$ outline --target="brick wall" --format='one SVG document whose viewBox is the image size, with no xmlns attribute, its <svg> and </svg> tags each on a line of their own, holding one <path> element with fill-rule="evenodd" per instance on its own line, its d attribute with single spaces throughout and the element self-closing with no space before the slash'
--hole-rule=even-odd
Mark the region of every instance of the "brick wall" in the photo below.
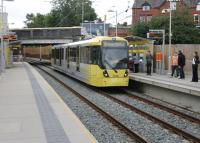
<svg viewBox="0 0 200 143">
<path fill-rule="evenodd" d="M 117 33 L 119 37 L 125 37 L 129 35 L 129 28 L 117 28 Z M 116 37 L 116 28 L 109 28 L 108 31 L 108 36 L 114 37 L 115 35 Z"/>
</svg>

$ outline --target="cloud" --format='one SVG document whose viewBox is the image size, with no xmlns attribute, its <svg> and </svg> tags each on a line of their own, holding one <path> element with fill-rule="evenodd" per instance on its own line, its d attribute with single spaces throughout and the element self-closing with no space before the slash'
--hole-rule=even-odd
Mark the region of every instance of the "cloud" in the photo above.
<svg viewBox="0 0 200 143">
<path fill-rule="evenodd" d="M 27 13 L 34 13 L 34 14 L 38 13 L 45 14 L 51 11 L 52 5 L 50 4 L 50 0 L 16 0 L 13 2 L 8 2 L 4 1 L 5 11 L 8 12 L 8 19 L 9 23 L 16 23 L 13 25 L 8 26 L 11 28 L 21 28 L 25 26 L 24 24 L 25 18 Z M 126 13 L 125 11 L 128 7 L 128 1 L 130 1 L 130 2 L 129 6 L 132 7 L 133 1 L 134 0 L 95 0 L 94 4 L 93 2 L 93 7 L 94 7 L 99 17 L 103 17 L 106 13 L 107 17 L 107 19 L 110 19 L 106 22 L 113 23 L 114 23 L 115 26 L 115 13 L 106 12 L 110 9 L 113 9 L 118 11 L 119 16 L 118 17 L 119 22 L 122 23 L 125 21 L 127 21 L 130 25 L 131 21 L 131 16 L 130 18 L 131 13 L 131 9 Z"/>
</svg>

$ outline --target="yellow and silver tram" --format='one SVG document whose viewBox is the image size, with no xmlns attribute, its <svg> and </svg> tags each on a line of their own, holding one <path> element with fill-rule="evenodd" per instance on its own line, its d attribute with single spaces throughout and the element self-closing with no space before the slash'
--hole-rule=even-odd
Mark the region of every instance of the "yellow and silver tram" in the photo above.
<svg viewBox="0 0 200 143">
<path fill-rule="evenodd" d="M 100 87 L 123 86 L 128 86 L 129 79 L 128 74 L 129 73 L 128 68 L 128 44 L 126 40 L 122 38 L 116 37 L 96 37 L 96 38 L 67 44 L 54 46 L 52 49 L 52 57 L 51 61 L 52 65 L 55 69 L 65 73 L 68 75 L 73 77 L 81 81 L 93 86 Z"/>
</svg>

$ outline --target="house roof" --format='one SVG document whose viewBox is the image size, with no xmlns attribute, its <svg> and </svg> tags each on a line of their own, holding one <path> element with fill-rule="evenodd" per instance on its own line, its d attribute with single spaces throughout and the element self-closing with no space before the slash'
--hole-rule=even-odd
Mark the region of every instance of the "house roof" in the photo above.
<svg viewBox="0 0 200 143">
<path fill-rule="evenodd" d="M 133 3 L 133 8 L 142 8 L 142 5 L 146 2 L 148 2 L 151 6 L 153 8 L 158 7 L 166 0 L 135 0 L 134 5 Z"/>
<path fill-rule="evenodd" d="M 155 8 L 160 6 L 167 0 L 135 0 L 134 5 L 133 3 L 133 8 L 142 8 L 142 5 L 147 2 L 151 5 L 152 8 Z M 190 7 L 196 7 L 196 5 L 199 1 L 200 3 L 200 0 L 184 0 L 185 4 L 189 6 Z"/>
<path fill-rule="evenodd" d="M 143 6 L 150 6 L 150 5 L 146 0 L 146 2 L 141 5 Z"/>
<path fill-rule="evenodd" d="M 184 0 L 187 6 L 188 5 L 191 7 L 196 7 L 197 3 L 200 2 L 200 0 Z"/>
</svg>

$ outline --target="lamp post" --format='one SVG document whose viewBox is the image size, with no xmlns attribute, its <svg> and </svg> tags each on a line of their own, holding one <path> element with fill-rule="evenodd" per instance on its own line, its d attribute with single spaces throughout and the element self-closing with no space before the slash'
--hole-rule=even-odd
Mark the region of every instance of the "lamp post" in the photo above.
<svg viewBox="0 0 200 143">
<path fill-rule="evenodd" d="M 84 21 L 84 2 L 82 2 L 82 25 Z"/>
<path fill-rule="evenodd" d="M 104 15 L 104 31 L 103 29 L 104 33 L 104 37 L 105 36 L 105 32 L 106 20 L 106 15 Z"/>
<path fill-rule="evenodd" d="M 169 9 L 163 9 L 162 12 L 163 13 L 167 12 L 165 11 L 169 12 L 169 40 L 168 55 L 168 74 L 172 73 L 171 72 L 171 43 L 172 29 L 172 1 L 176 1 L 174 0 L 168 0 L 169 2 Z"/>
<path fill-rule="evenodd" d="M 171 31 L 172 27 L 171 29 L 172 25 L 172 13 L 171 0 L 170 2 L 169 15 L 169 43 L 168 56 L 169 54 L 168 59 L 168 74 L 172 73 L 171 72 L 171 40 L 172 32 Z"/>
<path fill-rule="evenodd" d="M 179 2 L 181 0 L 168 0 L 169 2 L 169 9 L 167 9 L 169 12 L 169 43 L 168 56 L 169 54 L 168 60 L 169 64 L 168 65 L 168 74 L 172 73 L 171 72 L 171 55 L 172 57 L 171 52 L 171 44 L 172 30 L 172 10 L 176 10 L 176 2 Z"/>
<path fill-rule="evenodd" d="M 13 0 L 1 0 L 1 61 L 0 68 L 0 72 L 3 72 L 5 68 L 5 64 L 4 49 L 4 41 L 3 37 L 4 33 L 4 15 L 3 11 L 4 13 L 3 8 L 3 1 L 15 1 Z"/>
<path fill-rule="evenodd" d="M 82 11 L 82 16 L 81 14 L 82 18 L 82 24 L 84 21 L 84 4 L 86 4 L 90 2 L 86 2 L 83 0 L 82 3 L 82 9 L 81 7 Z M 91 0 L 91 2 L 92 2 L 92 1 Z"/>
<path fill-rule="evenodd" d="M 116 34 L 115 34 L 117 38 L 118 34 L 118 26 L 117 25 L 118 21 L 117 17 L 118 13 L 117 15 L 117 10 L 113 11 L 115 10 L 108 10 L 108 12 L 115 12 L 116 14 Z"/>
</svg>

